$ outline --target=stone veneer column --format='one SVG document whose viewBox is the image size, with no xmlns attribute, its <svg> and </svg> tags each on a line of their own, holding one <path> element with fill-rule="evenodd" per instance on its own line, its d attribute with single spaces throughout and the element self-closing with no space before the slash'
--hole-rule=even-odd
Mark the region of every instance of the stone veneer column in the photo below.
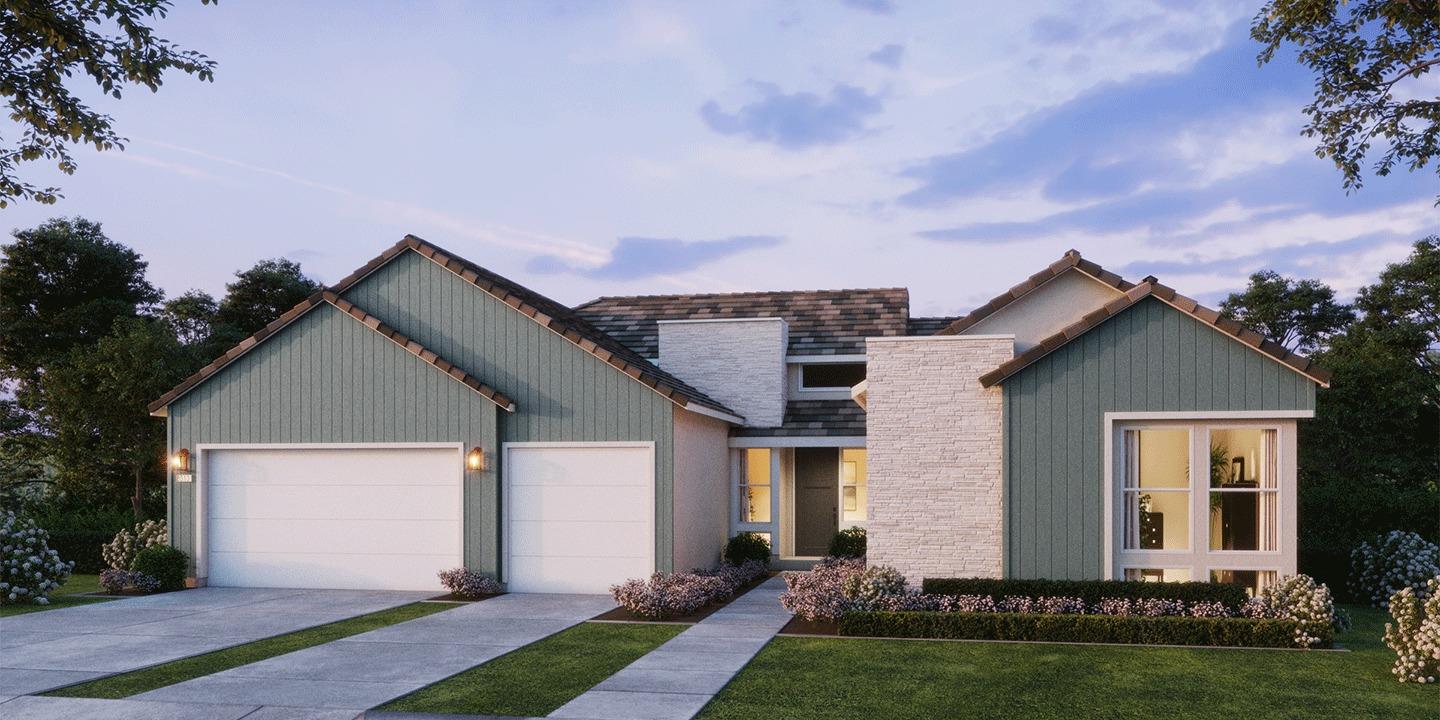
<svg viewBox="0 0 1440 720">
<path fill-rule="evenodd" d="M 867 341 L 867 363 L 868 563 L 897 567 L 914 586 L 926 577 L 1002 576 L 1003 517 L 1003 397 L 1001 387 L 984 388 L 977 378 L 1013 357 L 1012 336 L 976 336 L 873 337 Z"/>
<path fill-rule="evenodd" d="M 773 427 L 783 424 L 786 402 L 786 354 L 788 346 L 788 325 L 783 318 L 754 318 L 749 319 L 662 321 L 658 323 L 658 363 L 660 367 L 744 416 L 748 426 Z"/>
</svg>

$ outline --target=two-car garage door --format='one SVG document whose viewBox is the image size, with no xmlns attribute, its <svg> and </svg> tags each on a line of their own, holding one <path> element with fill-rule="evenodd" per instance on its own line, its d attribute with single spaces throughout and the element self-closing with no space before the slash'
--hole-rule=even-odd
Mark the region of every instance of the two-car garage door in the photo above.
<svg viewBox="0 0 1440 720">
<path fill-rule="evenodd" d="M 461 453 L 458 446 L 377 446 L 206 448 L 199 495 L 205 520 L 196 550 L 206 561 L 209 585 L 224 586 L 438 590 L 437 571 L 462 565 L 464 532 Z M 514 443 L 505 447 L 502 508 L 504 577 L 510 591 L 602 593 L 623 579 L 647 576 L 654 567 L 654 453 L 649 443 L 588 444 Z"/>
</svg>

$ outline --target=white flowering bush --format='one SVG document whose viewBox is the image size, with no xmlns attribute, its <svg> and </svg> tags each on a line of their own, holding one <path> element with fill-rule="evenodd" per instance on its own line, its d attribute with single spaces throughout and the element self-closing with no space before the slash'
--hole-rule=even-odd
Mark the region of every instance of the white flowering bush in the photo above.
<svg viewBox="0 0 1440 720">
<path fill-rule="evenodd" d="M 0 604 L 49 604 L 48 594 L 62 585 L 70 576 L 74 563 L 62 560 L 57 552 L 48 547 L 48 534 L 31 520 L 17 516 L 13 511 L 6 511 L 0 530 Z"/>
<path fill-rule="evenodd" d="M 1352 551 L 1352 587 L 1355 595 L 1376 607 L 1384 608 L 1388 606 L 1390 598 L 1402 589 L 1411 588 L 1422 602 L 1430 591 L 1426 581 L 1440 573 L 1440 547 L 1415 533 L 1396 530 L 1377 537 L 1368 542 L 1363 542 Z"/>
<path fill-rule="evenodd" d="M 863 610 L 874 609 L 884 598 L 902 595 L 906 593 L 906 579 L 898 570 L 887 566 L 877 566 L 867 568 L 860 572 L 847 575 L 841 583 L 841 593 L 846 601 L 847 610 Z"/>
<path fill-rule="evenodd" d="M 135 557 L 140 551 L 153 546 L 168 544 L 168 530 L 165 520 L 147 520 L 135 525 L 133 530 L 123 529 L 107 544 L 102 547 L 102 558 L 112 569 L 129 570 Z"/>
<path fill-rule="evenodd" d="M 1302 648 L 1328 646 L 1333 638 L 1337 619 L 1332 596 L 1328 587 L 1303 573 L 1282 578 L 1279 582 L 1264 589 L 1255 603 L 1248 603 L 1242 611 L 1252 613 L 1246 617 L 1287 619 L 1296 622 L 1294 638 L 1295 646 Z"/>
<path fill-rule="evenodd" d="M 1427 580 L 1426 587 L 1428 598 L 1421 600 L 1421 594 L 1412 587 L 1405 587 L 1395 593 L 1389 600 L 1389 609 L 1395 622 L 1386 624 L 1384 639 L 1386 643 L 1398 656 L 1391 671 L 1399 681 L 1426 684 L 1435 683 L 1440 675 L 1440 574 Z"/>
<path fill-rule="evenodd" d="M 460 567 L 439 572 L 438 576 L 442 585 L 456 597 L 464 599 L 477 599 L 489 595 L 501 594 L 502 589 L 499 583 L 491 577 L 482 573 L 465 568 Z"/>
</svg>

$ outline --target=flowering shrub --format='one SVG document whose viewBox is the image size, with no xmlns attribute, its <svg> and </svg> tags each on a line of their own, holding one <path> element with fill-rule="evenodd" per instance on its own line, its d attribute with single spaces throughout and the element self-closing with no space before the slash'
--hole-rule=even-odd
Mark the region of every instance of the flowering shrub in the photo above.
<svg viewBox="0 0 1440 720">
<path fill-rule="evenodd" d="M 1406 587 L 1411 588 L 1422 602 L 1430 591 L 1426 581 L 1440 573 L 1440 547 L 1413 532 L 1392 531 L 1356 547 L 1352 553 L 1352 588 L 1356 595 L 1377 607 L 1385 608 L 1394 594 Z"/>
<path fill-rule="evenodd" d="M 1213 601 L 1201 601 L 1191 605 L 1189 609 L 1189 615 L 1193 617 L 1227 617 L 1231 616 L 1231 612 L 1221 603 Z"/>
<path fill-rule="evenodd" d="M 137 554 L 143 549 L 168 543 L 168 532 L 165 520 L 147 520 L 134 526 L 133 531 L 124 529 L 115 535 L 111 542 L 103 546 L 102 551 L 103 560 L 112 568 L 123 570 L 130 569 Z"/>
<path fill-rule="evenodd" d="M 631 579 L 610 588 L 612 595 L 618 604 L 636 615 L 651 619 L 662 620 L 690 614 L 711 603 L 731 597 L 739 588 L 769 572 L 767 564 L 758 560 L 749 560 L 738 565 L 726 563 L 713 570 L 671 573 L 654 573 L 647 579 Z"/>
<path fill-rule="evenodd" d="M 1404 587 L 1389 599 L 1389 608 L 1395 623 L 1387 623 L 1384 638 L 1387 644 L 1398 655 L 1391 672 L 1403 683 L 1412 682 L 1424 684 L 1435 683 L 1440 672 L 1440 574 L 1427 580 L 1428 599 L 1422 600 L 1419 593 L 1412 587 Z"/>
<path fill-rule="evenodd" d="M 844 595 L 845 582 L 850 576 L 864 573 L 865 567 L 864 559 L 827 557 L 809 571 L 784 573 L 787 590 L 780 595 L 781 606 L 808 621 L 823 620 L 837 620 L 847 610 L 848 602 Z"/>
<path fill-rule="evenodd" d="M 101 572 L 99 582 L 106 591 L 111 594 L 118 594 L 124 591 L 127 587 L 131 587 L 140 592 L 148 594 L 158 592 L 162 586 L 162 582 L 157 578 L 143 572 L 110 568 Z"/>
<path fill-rule="evenodd" d="M 1279 582 L 1264 589 L 1255 604 L 1247 603 L 1248 612 L 1255 613 L 1246 617 L 1257 617 L 1287 619 L 1295 622 L 1294 640 L 1296 647 L 1307 648 L 1328 645 L 1333 638 L 1336 622 L 1336 616 L 1332 596 L 1327 586 L 1306 575 L 1298 574 L 1282 578 Z"/>
<path fill-rule="evenodd" d="M 906 578 L 895 569 L 887 566 L 868 567 L 860 572 L 847 575 L 841 582 L 841 594 L 847 602 L 847 609 L 872 609 L 884 598 L 904 595 L 906 590 Z"/>
<path fill-rule="evenodd" d="M 461 567 L 438 572 L 440 583 L 455 596 L 464 599 L 477 599 L 484 596 L 500 594 L 502 589 L 499 583 L 488 575 Z"/>
<path fill-rule="evenodd" d="M 721 579 L 727 587 L 726 597 L 731 596 L 743 586 L 765 575 L 768 571 L 768 564 L 759 560 L 751 559 L 737 565 L 727 562 L 723 563 L 715 570 L 696 573 L 702 575 L 709 575 Z"/>
<path fill-rule="evenodd" d="M 21 518 L 11 511 L 6 511 L 3 523 L 0 527 L 0 604 L 48 604 L 50 592 L 60 587 L 68 579 L 74 564 L 63 561 L 57 552 L 48 547 L 48 534 L 28 518 Z"/>
</svg>

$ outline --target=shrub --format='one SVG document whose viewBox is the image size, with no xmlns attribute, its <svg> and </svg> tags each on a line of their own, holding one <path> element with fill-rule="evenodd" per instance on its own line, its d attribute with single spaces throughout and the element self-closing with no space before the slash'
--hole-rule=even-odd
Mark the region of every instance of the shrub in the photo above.
<svg viewBox="0 0 1440 720">
<path fill-rule="evenodd" d="M 845 582 L 851 576 L 865 572 L 864 559 L 827 557 L 809 571 L 785 573 L 784 577 L 787 587 L 780 597 L 781 606 L 808 621 L 839 619 L 848 608 L 849 603 L 844 595 Z"/>
<path fill-rule="evenodd" d="M 0 527 L 0 604 L 49 604 L 49 593 L 63 585 L 72 572 L 73 564 L 63 561 L 58 553 L 48 546 L 48 534 L 31 520 L 18 517 L 13 511 L 7 511 Z"/>
<path fill-rule="evenodd" d="M 1357 546 L 1352 553 L 1352 590 L 1358 599 L 1380 608 L 1386 608 L 1391 597 L 1404 588 L 1411 588 L 1422 602 L 1428 592 L 1427 581 L 1440 573 L 1440 547 L 1413 532 L 1392 531 Z"/>
<path fill-rule="evenodd" d="M 455 596 L 464 599 L 476 599 L 489 595 L 501 594 L 502 589 L 499 583 L 491 577 L 479 572 L 460 567 L 439 572 L 438 577 L 443 586 Z"/>
<path fill-rule="evenodd" d="M 999 640 L 1260 647 L 1291 647 L 1296 630 L 1294 621 L 1279 619 L 1220 618 L 1175 616 L 1157 617 L 1088 615 L 944 612 L 853 612 L 840 619 L 839 634 L 850 636 Z"/>
<path fill-rule="evenodd" d="M 833 537 L 828 548 L 828 555 L 836 557 L 848 557 L 852 558 L 865 557 L 867 552 L 867 534 L 864 528 L 856 526 L 847 529 L 838 531 Z"/>
<path fill-rule="evenodd" d="M 31 516 L 39 526 L 45 528 L 49 534 L 49 546 L 60 554 L 62 558 L 75 563 L 73 573 L 96 574 L 108 566 L 102 555 L 102 549 L 120 529 L 129 527 L 134 523 L 129 509 L 109 508 L 64 508 L 51 506 L 39 509 Z"/>
<path fill-rule="evenodd" d="M 147 594 L 157 592 L 161 586 L 160 581 L 154 577 L 138 571 L 108 568 L 100 573 L 99 582 L 106 591 L 111 594 L 118 594 L 122 592 L 128 587 L 132 587 L 136 590 Z"/>
<path fill-rule="evenodd" d="M 166 592 L 184 589 L 188 566 L 188 555 L 179 549 L 166 545 L 157 545 L 140 550 L 135 557 L 131 569 L 154 579 L 158 585 L 157 590 Z"/>
<path fill-rule="evenodd" d="M 895 569 L 885 566 L 868 567 L 860 572 L 846 575 L 841 584 L 841 593 L 847 604 L 848 610 L 873 609 L 887 597 L 906 595 L 906 578 Z"/>
<path fill-rule="evenodd" d="M 759 560 L 751 559 L 737 565 L 725 562 L 714 570 L 702 572 L 696 574 L 713 576 L 723 581 L 727 588 L 726 597 L 731 596 L 742 587 L 768 573 L 768 566 Z"/>
<path fill-rule="evenodd" d="M 1420 593 L 1410 586 L 1401 588 L 1389 600 L 1389 610 L 1395 622 L 1385 624 L 1385 643 L 1398 655 L 1391 672 L 1403 683 L 1410 682 L 1425 684 L 1435 683 L 1440 675 L 1440 574 L 1427 580 L 1428 598 L 1422 601 Z"/>
<path fill-rule="evenodd" d="M 771 557 L 771 549 L 767 540 L 760 533 L 748 532 L 742 532 L 732 537 L 727 541 L 723 554 L 724 561 L 735 566 L 740 566 L 751 560 L 762 562 L 768 567 Z"/>
<path fill-rule="evenodd" d="M 1333 601 L 1328 587 L 1303 574 L 1284 577 L 1276 584 L 1266 588 L 1256 602 L 1248 604 L 1255 616 L 1290 620 L 1295 624 L 1294 645 L 1301 648 L 1328 647 L 1332 644 L 1337 621 Z"/>
<path fill-rule="evenodd" d="M 674 573 L 654 573 L 647 579 L 632 579 L 611 587 L 611 593 L 618 604 L 635 614 L 649 619 L 662 620 L 693 613 L 719 597 L 729 594 L 728 584 L 721 577 L 702 575 L 690 572 Z"/>
<path fill-rule="evenodd" d="M 922 591 L 931 594 L 962 595 L 985 595 L 998 600 L 1007 596 L 1079 598 L 1088 605 L 1097 605 L 1107 598 L 1153 599 L 1182 601 L 1186 603 L 1217 602 L 1232 610 L 1238 610 L 1248 599 L 1245 589 L 1237 585 L 1201 582 L 1152 582 L 1105 580 L 1068 580 L 965 578 L 926 578 L 922 584 Z"/>
<path fill-rule="evenodd" d="M 147 520 L 135 525 L 133 530 L 123 529 L 116 533 L 112 540 L 102 548 L 102 557 L 110 567 L 118 569 L 127 569 L 131 567 L 137 554 L 141 551 L 154 546 L 164 545 L 169 541 L 166 523 L 162 520 Z"/>
</svg>

